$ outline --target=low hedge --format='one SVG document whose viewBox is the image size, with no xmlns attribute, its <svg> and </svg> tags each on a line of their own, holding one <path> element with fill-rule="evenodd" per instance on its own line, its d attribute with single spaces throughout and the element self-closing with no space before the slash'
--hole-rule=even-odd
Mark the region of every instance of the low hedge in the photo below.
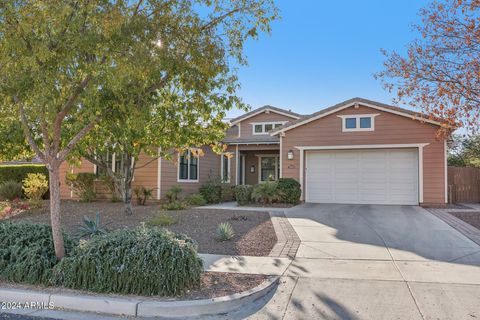
<svg viewBox="0 0 480 320">
<path fill-rule="evenodd" d="M 7 181 L 14 181 L 19 183 L 23 183 L 23 181 L 29 173 L 40 173 L 46 175 L 48 178 L 48 169 L 44 165 L 36 164 L 27 164 L 25 165 L 0 165 L 0 183 Z"/>
<path fill-rule="evenodd" d="M 235 187 L 235 193 L 236 199 L 239 205 L 245 205 L 251 202 L 251 198 L 253 189 L 253 186 L 249 185 L 239 185 Z"/>
<path fill-rule="evenodd" d="M 299 204 L 301 195 L 301 190 L 300 183 L 296 180 L 292 178 L 279 178 L 277 186 L 277 191 L 282 202 L 292 204 Z"/>
<path fill-rule="evenodd" d="M 0 278 L 11 281 L 18 282 L 23 282 L 31 284 L 41 284 L 48 285 L 52 274 L 52 268 L 57 264 L 52 237 L 51 227 L 48 225 L 23 222 L 14 223 L 8 222 L 2 222 L 0 225 Z M 71 252 L 75 242 L 71 238 L 64 234 L 64 240 L 67 255 Z"/>
<path fill-rule="evenodd" d="M 139 227 L 131 230 L 125 229 L 94 237 L 90 240 L 79 245 L 70 256 L 65 258 L 55 267 L 53 275 L 53 283 L 75 289 L 79 289 L 97 292 L 148 295 L 178 295 L 189 289 L 200 285 L 200 279 L 204 264 L 197 254 L 196 246 L 190 238 L 176 234 L 164 229 Z"/>
</svg>

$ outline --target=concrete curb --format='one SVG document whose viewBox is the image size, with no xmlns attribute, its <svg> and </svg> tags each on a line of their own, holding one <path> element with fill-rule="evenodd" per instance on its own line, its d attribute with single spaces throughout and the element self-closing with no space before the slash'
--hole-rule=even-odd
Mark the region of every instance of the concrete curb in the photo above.
<svg viewBox="0 0 480 320">
<path fill-rule="evenodd" d="M 0 288 L 0 302 L 6 302 L 15 303 L 16 305 L 35 302 L 38 304 L 42 304 L 46 307 L 51 303 L 55 309 L 64 309 L 77 311 L 132 316 L 150 317 L 167 315 L 173 318 L 179 318 L 191 316 L 208 315 L 214 315 L 229 312 L 235 310 L 264 296 L 274 289 L 278 283 L 279 276 L 270 276 L 268 279 L 258 286 L 249 290 L 231 295 L 209 299 L 177 301 L 156 301 L 152 299 L 133 299 L 104 296 L 83 295 L 43 293 L 38 291 L 4 288 Z"/>
</svg>

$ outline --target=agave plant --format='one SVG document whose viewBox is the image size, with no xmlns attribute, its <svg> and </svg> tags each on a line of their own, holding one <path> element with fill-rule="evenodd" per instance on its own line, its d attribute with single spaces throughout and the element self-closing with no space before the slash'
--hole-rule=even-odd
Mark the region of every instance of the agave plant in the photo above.
<svg viewBox="0 0 480 320">
<path fill-rule="evenodd" d="M 105 234 L 109 232 L 107 226 L 112 223 L 110 222 L 103 224 L 101 223 L 100 214 L 101 213 L 97 212 L 95 218 L 96 219 L 92 219 L 87 216 L 84 216 L 82 225 L 78 225 L 78 230 L 77 234 L 79 238 L 83 238 L 86 237 L 90 238 L 96 235 Z"/>
<path fill-rule="evenodd" d="M 226 222 L 222 222 L 224 223 L 221 223 L 217 226 L 216 235 L 217 240 L 222 241 L 227 241 L 232 239 L 235 235 L 234 231 L 230 223 Z"/>
</svg>

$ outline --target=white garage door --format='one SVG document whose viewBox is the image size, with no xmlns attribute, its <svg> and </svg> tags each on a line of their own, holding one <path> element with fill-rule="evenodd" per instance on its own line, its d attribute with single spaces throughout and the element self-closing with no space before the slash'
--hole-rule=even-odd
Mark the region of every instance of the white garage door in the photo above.
<svg viewBox="0 0 480 320">
<path fill-rule="evenodd" d="M 363 150 L 335 150 L 306 152 L 306 170 L 305 174 L 306 188 L 306 201 L 320 203 L 347 203 L 370 204 L 401 204 L 418 205 L 418 149 L 365 149 Z"/>
</svg>

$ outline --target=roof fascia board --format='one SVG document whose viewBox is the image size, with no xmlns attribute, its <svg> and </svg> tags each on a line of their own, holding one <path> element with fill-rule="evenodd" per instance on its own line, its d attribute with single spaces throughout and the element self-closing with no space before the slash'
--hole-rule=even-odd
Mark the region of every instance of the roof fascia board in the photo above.
<svg viewBox="0 0 480 320">
<path fill-rule="evenodd" d="M 275 113 L 289 117 L 293 119 L 299 119 L 300 117 L 290 114 L 276 110 L 270 108 L 266 108 L 266 109 L 259 110 L 249 115 L 231 123 L 233 125 L 234 125 L 245 120 L 267 111 Z"/>
<path fill-rule="evenodd" d="M 274 131 L 269 135 L 273 136 L 278 134 L 300 126 L 316 120 L 327 116 L 353 106 L 357 105 L 361 105 L 382 111 L 402 116 L 407 117 L 412 119 L 429 123 L 440 126 L 442 125 L 441 123 L 433 120 L 417 117 L 413 115 L 398 111 L 367 103 L 363 102 L 352 102 L 343 106 L 339 106 L 339 107 L 329 111 L 310 118 L 308 118 L 291 126 L 278 130 Z"/>
</svg>

